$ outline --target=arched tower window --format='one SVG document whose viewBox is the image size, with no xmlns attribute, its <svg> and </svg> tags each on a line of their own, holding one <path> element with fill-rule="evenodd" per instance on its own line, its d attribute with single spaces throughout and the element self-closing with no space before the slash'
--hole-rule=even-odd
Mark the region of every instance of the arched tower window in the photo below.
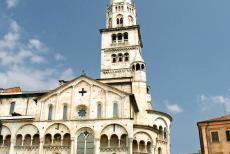
<svg viewBox="0 0 230 154">
<path fill-rule="evenodd" d="M 63 138 L 63 145 L 67 146 L 71 145 L 71 138 L 70 134 L 66 133 Z"/>
<path fill-rule="evenodd" d="M 22 135 L 20 134 L 19 133 L 16 137 L 16 146 L 21 146 L 22 144 Z"/>
<path fill-rule="evenodd" d="M 119 33 L 118 36 L 118 42 L 122 42 L 122 37 L 123 37 L 121 33 Z"/>
<path fill-rule="evenodd" d="M 136 65 L 136 71 L 139 71 L 140 69 L 140 64 L 138 62 Z"/>
<path fill-rule="evenodd" d="M 116 58 L 117 58 L 116 54 L 112 54 L 112 63 L 115 63 L 116 62 Z"/>
<path fill-rule="evenodd" d="M 124 58 L 126 62 L 129 61 L 129 53 L 125 53 L 124 56 Z"/>
<path fill-rule="evenodd" d="M 15 106 L 15 102 L 11 102 L 10 107 L 10 111 L 9 112 L 10 114 L 14 113 Z"/>
<path fill-rule="evenodd" d="M 117 37 L 117 35 L 116 34 L 112 34 L 112 43 L 116 43 Z"/>
<path fill-rule="evenodd" d="M 108 27 L 111 28 L 112 28 L 112 18 L 109 18 L 108 23 Z"/>
<path fill-rule="evenodd" d="M 56 145 L 61 145 L 61 135 L 59 134 L 55 134 L 54 137 L 53 143 Z"/>
<path fill-rule="evenodd" d="M 48 120 L 52 120 L 53 109 L 53 105 L 51 105 L 53 104 L 49 105 L 48 114 Z"/>
<path fill-rule="evenodd" d="M 10 147 L 11 141 L 11 135 L 8 135 L 5 137 L 4 146 Z"/>
<path fill-rule="evenodd" d="M 158 150 L 158 154 L 162 154 L 162 150 L 159 146 Z"/>
<path fill-rule="evenodd" d="M 123 26 L 123 15 L 119 14 L 119 16 L 118 14 L 116 18 L 117 20 L 117 26 L 119 27 Z"/>
<path fill-rule="evenodd" d="M 118 61 L 121 62 L 123 61 L 123 55 L 124 54 L 120 53 L 118 55 Z"/>
<path fill-rule="evenodd" d="M 101 118 L 102 112 L 102 108 L 101 104 L 98 104 L 97 107 L 97 118 Z"/>
<path fill-rule="evenodd" d="M 67 104 L 64 104 L 63 107 L 63 120 L 67 120 L 67 116 L 68 108 Z"/>
<path fill-rule="evenodd" d="M 118 147 L 119 143 L 119 140 L 117 135 L 115 134 L 113 134 L 110 139 L 110 146 L 113 147 Z"/>
<path fill-rule="evenodd" d="M 107 134 L 106 136 L 105 134 L 101 136 L 100 141 L 100 146 L 103 147 L 108 147 L 108 139 Z"/>
<path fill-rule="evenodd" d="M 130 26 L 134 25 L 134 21 L 132 16 L 130 16 L 128 17 L 129 25 Z"/>
<path fill-rule="evenodd" d="M 4 136 L 0 135 L 0 146 L 2 146 L 3 142 L 3 137 Z"/>
<path fill-rule="evenodd" d="M 32 145 L 39 145 L 40 143 L 40 135 L 39 134 L 35 134 L 33 137 Z"/>
<path fill-rule="evenodd" d="M 45 137 L 45 145 L 51 145 L 52 143 L 52 138 L 51 134 L 46 134 Z"/>
<path fill-rule="evenodd" d="M 144 70 L 145 69 L 145 65 L 143 64 L 141 64 L 141 70 Z"/>
<path fill-rule="evenodd" d="M 128 41 L 128 33 L 126 31 L 124 34 L 124 40 L 127 41 Z"/>
<path fill-rule="evenodd" d="M 115 102 L 113 105 L 113 118 L 117 118 L 118 116 L 118 104 Z"/>
<path fill-rule="evenodd" d="M 25 137 L 23 145 L 26 146 L 31 146 L 31 135 L 27 134 Z"/>
<path fill-rule="evenodd" d="M 135 65 L 132 65 L 132 70 L 135 71 Z"/>
</svg>

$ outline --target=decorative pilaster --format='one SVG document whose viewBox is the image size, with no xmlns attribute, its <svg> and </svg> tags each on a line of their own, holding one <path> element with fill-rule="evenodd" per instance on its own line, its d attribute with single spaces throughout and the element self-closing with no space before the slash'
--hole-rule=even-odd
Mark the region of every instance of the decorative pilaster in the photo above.
<svg viewBox="0 0 230 154">
<path fill-rule="evenodd" d="M 71 141 L 71 154 L 75 154 L 76 153 L 75 144 L 75 138 L 72 138 Z"/>
<path fill-rule="evenodd" d="M 133 146 L 132 148 L 133 143 L 133 139 L 131 138 L 129 138 L 129 146 L 128 144 L 129 150 L 128 148 L 129 152 L 127 153 L 132 154 L 133 154 Z"/>
<path fill-rule="evenodd" d="M 9 154 L 15 154 L 14 149 L 15 143 L 15 139 L 11 139 L 10 150 Z"/>
<path fill-rule="evenodd" d="M 44 142 L 44 138 L 42 138 L 40 139 L 39 150 L 39 154 L 43 154 L 43 150 Z"/>
<path fill-rule="evenodd" d="M 95 154 L 100 154 L 100 139 L 96 138 L 95 139 Z"/>
</svg>

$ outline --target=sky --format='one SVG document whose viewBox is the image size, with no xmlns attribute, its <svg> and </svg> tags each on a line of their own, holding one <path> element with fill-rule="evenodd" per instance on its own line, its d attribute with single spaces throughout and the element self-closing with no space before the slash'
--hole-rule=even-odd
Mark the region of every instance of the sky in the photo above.
<svg viewBox="0 0 230 154">
<path fill-rule="evenodd" d="M 225 114 L 230 112 L 230 21 L 230 0 L 135 0 L 138 16 L 138 22 L 141 27 L 142 40 L 144 45 L 143 52 L 143 57 L 147 65 L 148 84 L 151 86 L 151 91 L 154 109 L 170 113 L 174 118 L 171 129 L 171 154 L 183 154 L 197 152 L 199 148 L 199 140 L 196 122 Z M 100 47 L 101 43 L 99 29 L 105 28 L 105 10 L 108 0 L 36 0 L 0 0 L 0 87 L 6 88 L 16 86 L 21 86 L 25 91 L 51 89 L 57 86 L 60 79 L 68 80 L 80 75 L 83 69 L 89 77 L 99 78 L 100 68 Z"/>
</svg>

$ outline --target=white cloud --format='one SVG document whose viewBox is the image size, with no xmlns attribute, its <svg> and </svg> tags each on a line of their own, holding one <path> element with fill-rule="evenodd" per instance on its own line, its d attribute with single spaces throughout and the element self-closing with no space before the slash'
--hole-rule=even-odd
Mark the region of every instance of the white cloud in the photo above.
<svg viewBox="0 0 230 154">
<path fill-rule="evenodd" d="M 219 105 L 223 106 L 226 110 L 226 112 L 230 113 L 230 97 L 220 96 L 222 95 L 217 96 L 213 96 L 201 95 L 198 100 L 201 103 L 202 107 L 202 111 L 205 111 L 214 107 L 217 105 Z"/>
<path fill-rule="evenodd" d="M 73 77 L 73 71 L 71 68 L 63 69 L 64 71 L 62 73 L 60 68 L 56 68 L 59 66 L 58 64 L 53 64 L 57 67 L 47 67 L 50 61 L 46 57 L 55 57 L 55 54 L 53 55 L 42 41 L 34 38 L 31 38 L 26 41 L 22 35 L 20 27 L 17 22 L 12 20 L 9 24 L 9 28 L 8 32 L 0 38 L 0 88 L 4 88 L 16 86 L 21 86 L 25 90 L 37 90 L 48 89 L 53 88 L 58 85 L 58 79 L 69 79 Z"/>
<path fill-rule="evenodd" d="M 16 7 L 19 1 L 20 0 L 6 0 L 7 7 L 8 9 Z"/>
<path fill-rule="evenodd" d="M 55 56 L 55 60 L 59 61 L 64 60 L 65 60 L 65 57 L 59 53 L 56 53 Z"/>
<path fill-rule="evenodd" d="M 171 113 L 177 114 L 183 112 L 183 109 L 177 104 L 167 104 L 166 106 L 167 110 Z"/>
</svg>

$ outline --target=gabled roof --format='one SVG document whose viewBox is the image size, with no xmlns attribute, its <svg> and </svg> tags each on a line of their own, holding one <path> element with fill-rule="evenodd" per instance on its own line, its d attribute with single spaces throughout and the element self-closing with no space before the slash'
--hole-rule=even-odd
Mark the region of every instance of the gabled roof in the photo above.
<svg viewBox="0 0 230 154">
<path fill-rule="evenodd" d="M 104 86 L 109 87 L 109 88 L 114 90 L 125 95 L 131 95 L 131 94 L 120 90 L 109 85 L 96 80 L 89 77 L 85 75 L 80 75 L 82 76 L 77 77 L 72 80 L 67 82 L 53 90 L 52 90 L 44 95 L 41 95 L 43 96 L 37 98 L 37 100 L 39 100 L 53 94 L 54 93 L 63 88 L 66 87 L 70 86 L 73 82 L 81 78 L 83 78 L 93 81 L 98 84 Z"/>
<path fill-rule="evenodd" d="M 203 123 L 207 123 L 216 122 L 229 121 L 230 121 L 230 114 L 226 115 L 220 117 L 214 118 L 207 120 L 198 122 L 198 124 Z"/>
</svg>

